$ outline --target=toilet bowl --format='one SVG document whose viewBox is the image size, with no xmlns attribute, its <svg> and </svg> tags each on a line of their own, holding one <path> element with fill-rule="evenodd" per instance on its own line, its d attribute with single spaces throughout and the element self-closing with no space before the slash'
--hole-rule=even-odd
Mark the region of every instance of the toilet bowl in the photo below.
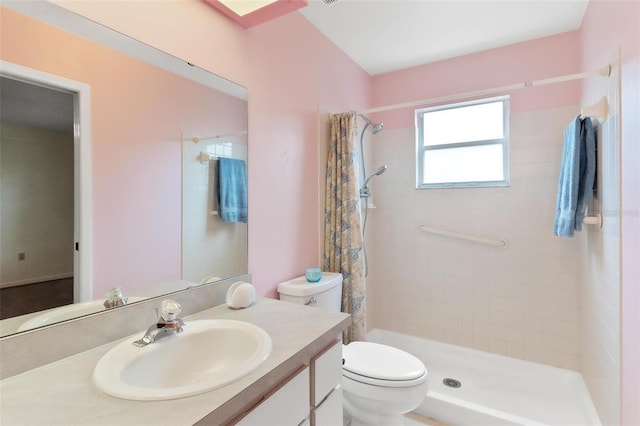
<svg viewBox="0 0 640 426">
<path fill-rule="evenodd" d="M 412 355 L 393 347 L 369 342 L 353 342 L 343 347 L 343 393 L 344 397 L 343 406 L 352 426 L 369 425 L 378 425 L 393 426 L 402 424 L 402 414 L 413 410 L 419 406 L 427 394 L 427 371 L 423 363 Z"/>
<path fill-rule="evenodd" d="M 356 341 L 343 347 L 343 407 L 353 426 L 371 425 L 398 426 L 402 424 L 402 414 L 413 410 L 419 406 L 427 394 L 427 370 L 422 362 L 412 355 L 399 349 L 377 343 Z M 342 274 L 323 272 L 319 282 L 311 283 L 302 277 L 278 284 L 278 290 L 281 300 L 339 312 L 342 292 Z"/>
</svg>

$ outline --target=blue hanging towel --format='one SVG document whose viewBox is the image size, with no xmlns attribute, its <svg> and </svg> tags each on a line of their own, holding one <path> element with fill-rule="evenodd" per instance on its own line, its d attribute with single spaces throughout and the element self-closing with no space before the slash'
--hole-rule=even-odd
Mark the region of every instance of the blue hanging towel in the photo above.
<svg viewBox="0 0 640 426">
<path fill-rule="evenodd" d="M 221 220 L 225 222 L 242 222 L 247 223 L 248 217 L 246 162 L 243 160 L 221 157 L 218 159 L 218 213 Z"/>
<path fill-rule="evenodd" d="M 575 230 L 580 231 L 582 227 L 582 223 L 594 186 L 596 166 L 596 142 L 595 131 L 591 120 L 588 116 L 582 121 L 578 115 L 572 122 L 565 131 L 563 154 L 558 187 L 557 204 L 554 228 L 555 235 L 560 236 L 572 237 Z"/>
</svg>

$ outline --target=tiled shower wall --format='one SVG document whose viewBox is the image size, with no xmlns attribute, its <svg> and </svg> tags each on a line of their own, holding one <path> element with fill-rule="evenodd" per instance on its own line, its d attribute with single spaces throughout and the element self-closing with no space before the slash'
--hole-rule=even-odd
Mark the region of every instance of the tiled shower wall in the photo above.
<svg viewBox="0 0 640 426">
<path fill-rule="evenodd" d="M 593 78 L 584 80 L 584 105 L 591 105 L 606 95 L 609 106 L 609 113 L 606 121 L 598 124 L 598 181 L 597 196 L 590 207 L 604 214 L 603 229 L 592 228 L 582 236 L 580 263 L 582 273 L 581 286 L 581 333 L 582 373 L 603 424 L 610 425 L 621 425 L 620 412 L 620 265 L 620 115 L 619 66 L 616 60 L 610 60 L 614 65 L 611 76 L 607 79 Z"/>
<path fill-rule="evenodd" d="M 584 234 L 571 239 L 553 236 L 553 223 L 564 130 L 578 112 L 577 105 L 512 114 L 510 119 L 511 185 L 505 188 L 446 189 L 415 190 L 415 144 L 413 128 L 386 130 L 372 137 L 369 147 L 372 153 L 372 166 L 387 164 L 390 169 L 371 184 L 375 209 L 369 210 L 369 223 L 366 236 L 370 269 L 367 281 L 368 293 L 369 327 L 386 329 L 499 354 L 578 370 L 581 364 L 579 276 L 579 246 Z M 429 234 L 418 229 L 419 224 L 477 236 L 508 239 L 510 246 L 505 249 Z"/>
</svg>

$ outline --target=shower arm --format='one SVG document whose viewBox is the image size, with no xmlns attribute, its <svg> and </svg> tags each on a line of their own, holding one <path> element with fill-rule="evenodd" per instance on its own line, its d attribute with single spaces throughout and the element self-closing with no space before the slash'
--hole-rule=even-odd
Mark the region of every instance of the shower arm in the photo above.
<svg viewBox="0 0 640 426">
<path fill-rule="evenodd" d="M 360 153 L 362 161 L 362 177 L 365 182 L 364 183 L 360 190 L 362 194 L 362 192 L 368 192 L 366 186 L 368 182 L 371 177 L 367 178 L 366 169 L 364 158 L 364 153 L 363 138 L 366 131 L 369 126 L 372 126 L 372 133 L 375 134 L 379 133 L 383 127 L 383 123 L 375 123 L 367 117 L 361 114 L 356 115 L 360 117 L 365 121 L 365 125 L 360 135 Z M 360 196 L 363 197 L 363 195 Z"/>
<path fill-rule="evenodd" d="M 374 177 L 380 174 L 381 173 L 373 173 L 368 177 L 367 177 L 362 186 L 363 190 L 364 188 L 368 188 L 367 186 L 369 181 Z"/>
</svg>

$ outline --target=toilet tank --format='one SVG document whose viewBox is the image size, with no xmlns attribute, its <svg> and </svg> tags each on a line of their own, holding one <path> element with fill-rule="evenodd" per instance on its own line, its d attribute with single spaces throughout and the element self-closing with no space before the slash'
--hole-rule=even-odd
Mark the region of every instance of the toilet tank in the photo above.
<svg viewBox="0 0 640 426">
<path fill-rule="evenodd" d="M 284 301 L 312 306 L 337 312 L 341 311 L 342 287 L 343 276 L 339 273 L 323 272 L 321 280 L 314 283 L 308 282 L 304 276 L 300 277 L 284 282 L 278 284 L 279 299 Z"/>
</svg>

